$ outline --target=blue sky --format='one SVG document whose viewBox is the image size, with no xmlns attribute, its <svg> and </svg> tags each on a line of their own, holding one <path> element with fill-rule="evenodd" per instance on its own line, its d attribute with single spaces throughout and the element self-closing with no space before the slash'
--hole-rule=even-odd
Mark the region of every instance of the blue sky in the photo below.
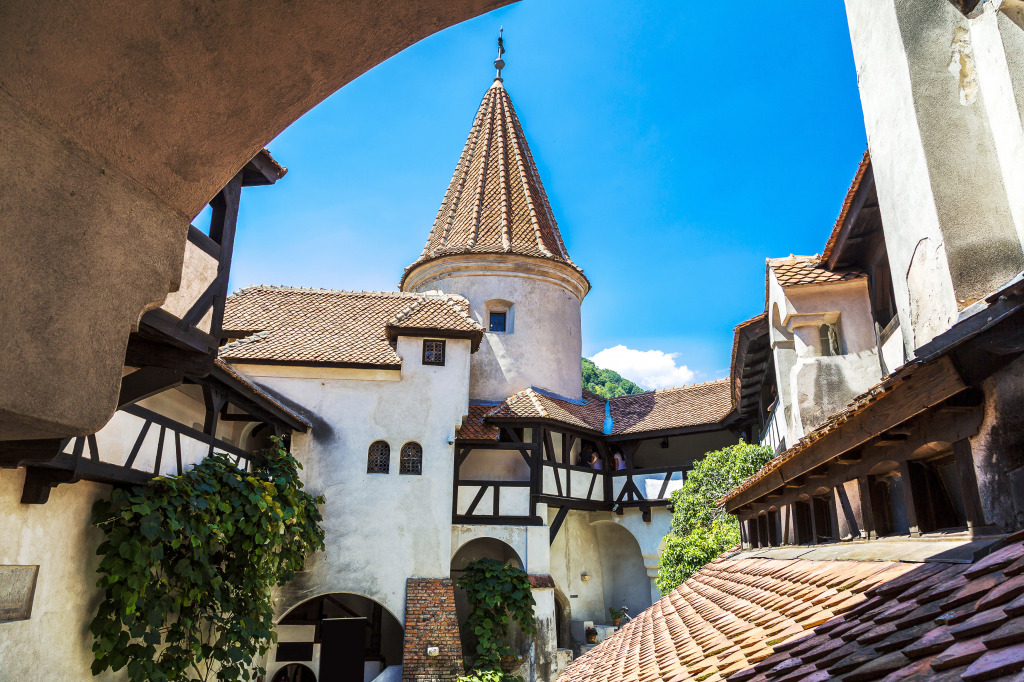
<svg viewBox="0 0 1024 682">
<path fill-rule="evenodd" d="M 482 97 L 492 79 L 497 27 L 506 28 L 505 83 L 521 120 L 569 250 L 595 286 L 583 305 L 583 347 L 588 357 L 621 345 L 626 348 L 596 356 L 649 388 L 726 376 L 734 325 L 763 309 L 765 257 L 821 251 L 866 144 L 855 72 L 842 2 L 821 2 L 807 12 L 783 12 L 770 2 L 723 5 L 672 2 L 524 1 L 432 35 L 360 77 L 293 124 L 268 146 L 289 173 L 277 186 L 245 190 L 231 278 L 231 289 L 257 283 L 349 289 L 395 289 L 403 268 L 420 254 Z"/>
</svg>

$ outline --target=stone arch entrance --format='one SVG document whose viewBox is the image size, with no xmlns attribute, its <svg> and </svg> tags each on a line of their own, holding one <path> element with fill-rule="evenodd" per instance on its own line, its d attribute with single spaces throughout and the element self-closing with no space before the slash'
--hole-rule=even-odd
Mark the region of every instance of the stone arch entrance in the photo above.
<svg viewBox="0 0 1024 682">
<path fill-rule="evenodd" d="M 650 581 L 639 543 L 630 531 L 613 521 L 598 521 L 593 524 L 598 542 L 600 558 L 605 608 L 628 606 L 630 615 L 634 616 L 652 605 Z M 602 615 L 607 618 L 607 611 Z"/>
<path fill-rule="evenodd" d="M 476 636 L 465 627 L 470 613 L 470 607 L 466 592 L 458 586 L 458 580 L 464 573 L 467 566 L 477 560 L 486 558 L 498 560 L 506 564 L 511 564 L 521 569 L 526 566 L 514 548 L 502 541 L 488 536 L 468 541 L 453 553 L 451 564 L 451 576 L 454 589 L 456 610 L 464 656 L 468 659 L 474 658 L 477 642 Z M 529 639 L 512 627 L 509 632 L 511 646 L 518 651 L 529 644 Z"/>
<path fill-rule="evenodd" d="M 344 592 L 335 592 L 311 598 L 293 608 L 277 622 L 278 643 L 268 653 L 267 679 L 275 681 L 282 675 L 281 682 L 316 682 L 321 679 L 342 679 L 369 682 L 380 677 L 390 668 L 402 665 L 404 630 L 399 620 L 379 602 L 359 594 Z"/>
<path fill-rule="evenodd" d="M 572 649 L 573 645 L 570 629 L 570 621 L 572 617 L 571 604 L 569 600 L 563 592 L 557 586 L 554 588 L 555 610 L 556 644 L 558 648 Z"/>
</svg>

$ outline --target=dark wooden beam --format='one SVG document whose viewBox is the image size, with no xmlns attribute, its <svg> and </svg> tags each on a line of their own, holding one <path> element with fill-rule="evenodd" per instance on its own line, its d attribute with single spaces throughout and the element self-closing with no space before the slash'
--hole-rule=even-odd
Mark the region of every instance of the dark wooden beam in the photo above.
<svg viewBox="0 0 1024 682">
<path fill-rule="evenodd" d="M 851 235 L 852 231 L 860 216 L 860 211 L 867 203 L 869 198 L 874 192 L 875 183 L 872 169 L 870 165 L 865 171 L 833 246 L 827 265 L 829 269 L 833 269 L 837 266 L 837 262 L 841 255 L 846 241 Z"/>
<path fill-rule="evenodd" d="M 0 441 L 0 468 L 15 468 L 35 462 L 47 462 L 55 460 L 67 444 L 69 440 L 53 439 L 41 439 L 39 440 L 16 440 Z"/>
<path fill-rule="evenodd" d="M 214 366 L 215 356 L 194 351 L 188 351 L 174 346 L 145 339 L 136 334 L 132 334 L 126 350 L 125 365 L 132 367 L 159 367 L 180 371 L 191 376 L 203 377 L 209 374 Z"/>
<path fill-rule="evenodd" d="M 556 514 L 554 519 L 551 524 L 550 529 L 549 545 L 553 543 L 559 531 L 561 526 L 569 511 L 569 507 L 561 507 Z"/>
<path fill-rule="evenodd" d="M 755 484 L 727 502 L 726 507 L 729 512 L 782 486 L 786 483 L 831 460 L 864 444 L 879 434 L 889 430 L 967 388 L 949 359 L 941 357 L 931 363 L 917 368 L 893 383 L 889 391 L 816 440 L 800 452 L 795 453 L 779 466 L 768 472 Z"/>
<path fill-rule="evenodd" d="M 122 379 L 118 405 L 119 409 L 161 392 L 178 386 L 183 382 L 184 374 L 183 370 L 154 366 L 140 368 Z"/>
</svg>

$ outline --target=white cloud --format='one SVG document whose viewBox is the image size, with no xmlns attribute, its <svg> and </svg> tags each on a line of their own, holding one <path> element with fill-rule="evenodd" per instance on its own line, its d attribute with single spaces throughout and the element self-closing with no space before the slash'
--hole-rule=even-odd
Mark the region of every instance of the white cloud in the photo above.
<svg viewBox="0 0 1024 682">
<path fill-rule="evenodd" d="M 599 352 L 590 358 L 599 368 L 610 369 L 646 389 L 651 390 L 677 386 L 693 382 L 695 373 L 685 365 L 677 365 L 676 359 L 680 353 L 668 353 L 658 350 L 641 351 L 618 345 Z"/>
</svg>

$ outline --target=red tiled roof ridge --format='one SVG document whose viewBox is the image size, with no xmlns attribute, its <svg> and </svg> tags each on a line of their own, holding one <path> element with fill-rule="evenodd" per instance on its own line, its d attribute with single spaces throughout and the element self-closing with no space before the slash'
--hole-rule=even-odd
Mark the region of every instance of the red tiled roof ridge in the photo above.
<svg viewBox="0 0 1024 682">
<path fill-rule="evenodd" d="M 374 296 L 418 299 L 426 297 L 437 299 L 457 299 L 466 300 L 464 296 L 432 290 L 424 292 L 406 292 L 394 290 L 350 290 L 315 287 L 305 287 L 289 285 L 279 285 L 253 284 L 236 290 L 229 295 L 235 296 L 243 293 L 260 290 L 283 291 L 291 291 L 304 293 L 342 294 L 351 295 Z"/>
<path fill-rule="evenodd" d="M 852 182 L 846 194 L 839 214 L 821 255 L 821 261 L 826 262 L 830 257 L 833 249 L 844 224 L 854 199 L 870 163 L 870 151 L 866 148 Z"/>
<path fill-rule="evenodd" d="M 701 382 L 697 382 L 690 384 L 685 384 L 677 386 L 651 390 L 638 393 L 612 397 L 608 400 L 612 402 L 625 399 L 635 398 L 639 396 L 668 393 L 689 390 L 695 388 L 719 383 L 728 381 L 728 378 L 721 378 L 719 379 L 708 380 Z"/>
<path fill-rule="evenodd" d="M 443 300 L 453 312 L 462 318 L 476 331 L 484 332 L 483 327 L 468 315 L 468 300 L 459 295 L 449 294 L 438 295 L 433 292 L 422 292 L 413 303 L 397 314 L 386 325 L 391 326 L 398 326 L 425 305 L 428 300 L 437 299 Z M 465 306 L 458 306 L 457 302 L 465 302 Z"/>
</svg>

